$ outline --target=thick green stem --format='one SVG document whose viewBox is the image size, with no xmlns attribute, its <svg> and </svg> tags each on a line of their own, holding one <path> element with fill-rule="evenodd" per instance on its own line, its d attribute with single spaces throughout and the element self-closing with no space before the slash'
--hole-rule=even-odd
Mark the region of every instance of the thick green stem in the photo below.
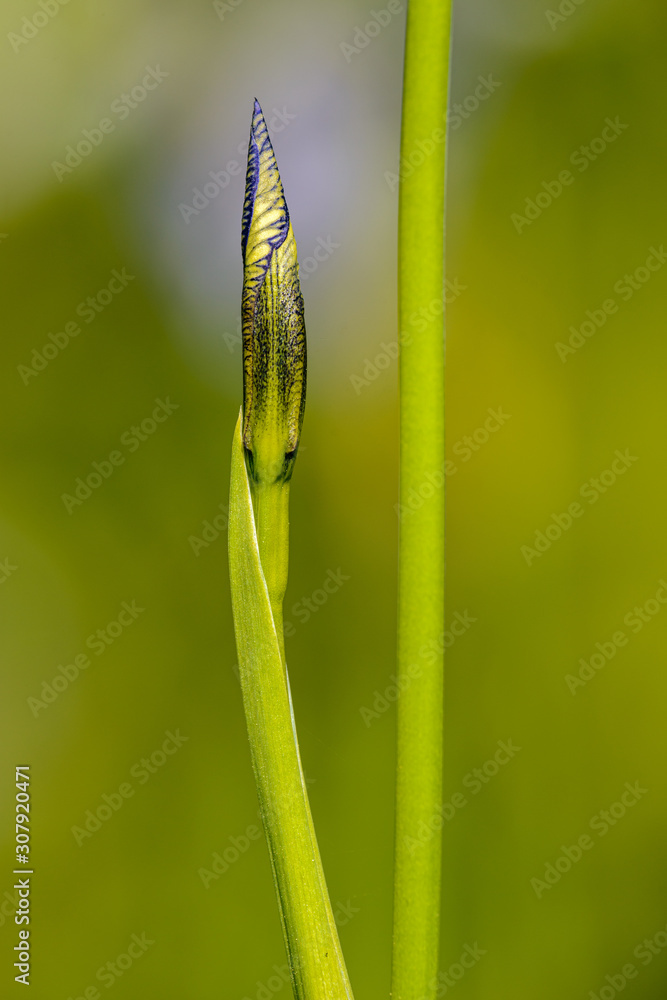
<svg viewBox="0 0 667 1000">
<path fill-rule="evenodd" d="M 437 985 L 441 882 L 441 834 L 443 711 L 444 547 L 444 249 L 445 127 L 447 100 L 450 12 L 449 0 L 410 0 L 408 9 L 401 148 L 401 161 L 414 163 L 419 152 L 422 163 L 401 179 L 399 217 L 399 308 L 402 345 L 400 355 L 400 501 L 398 666 L 399 676 L 396 844 L 392 1000 L 431 1000 Z M 418 332 L 410 319 L 417 314 L 425 319 Z M 416 494 L 424 500 L 417 510 L 411 501 Z"/>
</svg>

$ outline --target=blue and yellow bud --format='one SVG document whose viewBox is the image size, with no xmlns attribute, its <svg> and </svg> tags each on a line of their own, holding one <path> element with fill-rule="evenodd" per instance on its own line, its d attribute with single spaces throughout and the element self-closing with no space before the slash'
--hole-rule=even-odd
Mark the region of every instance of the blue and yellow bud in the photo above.
<svg viewBox="0 0 667 1000">
<path fill-rule="evenodd" d="M 250 137 L 242 229 L 242 248 L 244 272 L 242 306 L 243 368 L 243 441 L 249 475 L 256 485 L 266 485 L 288 481 L 292 473 L 304 413 L 306 381 L 306 343 L 303 299 L 299 283 L 296 245 L 284 193 L 266 123 L 259 103 L 255 101 Z"/>
</svg>

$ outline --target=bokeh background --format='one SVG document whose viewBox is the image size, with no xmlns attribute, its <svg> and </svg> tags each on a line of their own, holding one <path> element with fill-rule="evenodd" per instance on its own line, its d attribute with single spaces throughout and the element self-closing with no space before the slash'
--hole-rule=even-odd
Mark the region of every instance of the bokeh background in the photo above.
<svg viewBox="0 0 667 1000">
<path fill-rule="evenodd" d="M 357 1000 L 380 1000 L 389 994 L 392 857 L 397 500 L 396 237 L 404 3 L 371 7 L 362 2 L 125 0 L 42 4 L 4 0 L 1 17 L 0 273 L 2 277 L 0 612 L 2 618 L 0 960 L 3 997 L 21 993 L 13 978 L 14 765 L 31 765 L 33 998 L 101 997 L 250 1000 L 287 995 L 282 939 L 249 760 L 235 658 L 226 561 L 226 508 L 231 437 L 240 401 L 240 227 L 245 153 L 253 96 L 261 101 L 270 124 L 299 248 L 309 337 L 309 391 L 302 447 L 293 482 L 291 571 L 286 611 L 293 696 L 317 831 Z M 446 809 L 441 994 L 470 999 L 664 997 L 667 980 L 665 709 L 665 598 L 667 421 L 665 127 L 667 12 L 659 2 L 474 0 L 455 5 L 448 183 L 447 417 L 448 435 L 447 621 L 469 622 L 447 647 L 445 803 L 460 792 L 466 805 Z M 65 500 L 96 470 L 108 473 L 79 503 Z M 480 958 L 460 979 L 458 961 L 467 944 Z M 493 764 L 499 740 L 518 748 L 507 764 Z M 489 409 L 506 414 L 496 430 L 485 429 Z M 334 575 L 340 586 L 322 603 L 323 582 Z M 592 845 L 579 857 L 571 848 L 586 834 Z"/>
</svg>

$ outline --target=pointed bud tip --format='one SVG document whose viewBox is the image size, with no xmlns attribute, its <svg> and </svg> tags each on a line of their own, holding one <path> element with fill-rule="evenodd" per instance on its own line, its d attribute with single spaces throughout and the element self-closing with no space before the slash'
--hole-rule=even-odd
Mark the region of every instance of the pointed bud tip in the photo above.
<svg viewBox="0 0 667 1000">
<path fill-rule="evenodd" d="M 250 132 L 251 142 L 255 142 L 258 146 L 262 145 L 265 140 L 269 146 L 272 150 L 267 124 L 259 101 L 255 97 Z"/>
</svg>

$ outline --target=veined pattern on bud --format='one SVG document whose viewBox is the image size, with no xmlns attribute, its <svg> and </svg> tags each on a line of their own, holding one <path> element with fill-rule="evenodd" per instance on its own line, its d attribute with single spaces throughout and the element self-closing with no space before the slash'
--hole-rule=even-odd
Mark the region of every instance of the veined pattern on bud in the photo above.
<svg viewBox="0 0 667 1000">
<path fill-rule="evenodd" d="M 296 245 L 284 193 L 266 123 L 259 103 L 255 101 L 249 144 L 242 228 L 243 280 L 242 311 L 243 365 L 243 441 L 249 475 L 255 483 L 264 485 L 289 480 L 293 469 L 304 412 L 306 381 L 306 343 L 303 299 L 299 283 Z"/>
</svg>

